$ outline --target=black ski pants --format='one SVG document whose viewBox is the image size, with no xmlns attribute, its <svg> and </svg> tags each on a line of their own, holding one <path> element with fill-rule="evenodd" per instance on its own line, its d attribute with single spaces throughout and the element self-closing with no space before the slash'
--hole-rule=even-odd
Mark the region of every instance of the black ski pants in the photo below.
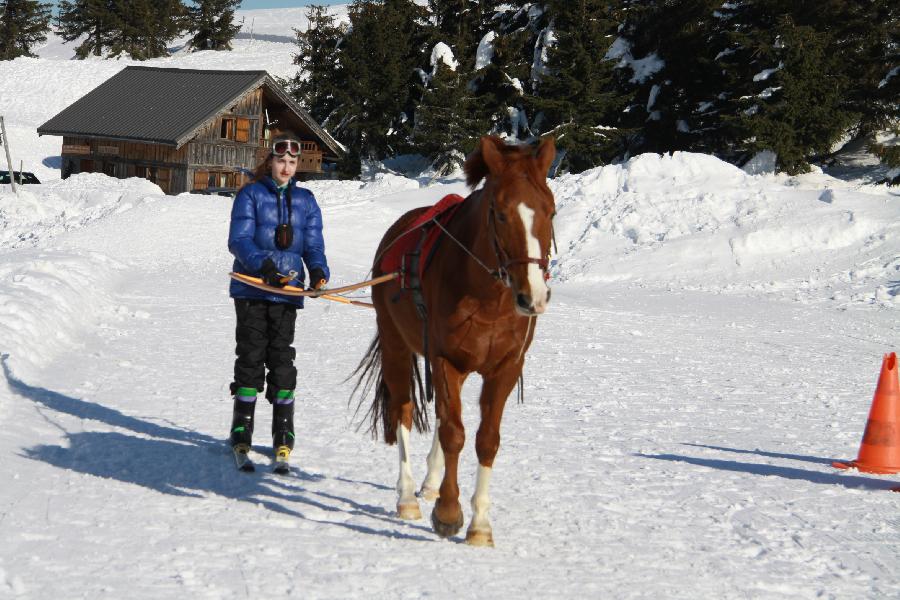
<svg viewBox="0 0 900 600">
<path fill-rule="evenodd" d="M 236 334 L 236 359 L 234 367 L 234 381 L 231 386 L 232 395 L 241 387 L 254 388 L 262 392 L 266 383 L 266 397 L 271 402 L 279 390 L 295 390 L 297 370 L 294 365 L 296 352 L 292 345 L 294 338 L 297 309 L 295 305 L 251 299 L 234 299 L 237 319 Z"/>
</svg>

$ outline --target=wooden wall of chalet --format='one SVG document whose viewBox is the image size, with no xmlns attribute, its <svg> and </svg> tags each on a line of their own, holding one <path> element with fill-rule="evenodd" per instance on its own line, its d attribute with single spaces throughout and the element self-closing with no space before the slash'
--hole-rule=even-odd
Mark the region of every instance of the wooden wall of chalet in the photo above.
<svg viewBox="0 0 900 600">
<path fill-rule="evenodd" d="M 62 169 L 64 178 L 73 173 L 90 172 L 98 172 L 119 178 L 138 177 L 146 178 L 158 184 L 167 194 L 176 194 L 187 190 L 185 184 L 187 175 L 186 162 L 187 150 L 184 146 L 180 149 L 159 144 L 132 142 L 96 138 L 90 139 L 64 136 L 62 150 Z"/>
<path fill-rule="evenodd" d="M 186 146 L 187 152 L 187 185 L 192 189 L 211 187 L 239 187 L 242 182 L 240 176 L 235 174 L 236 167 L 251 170 L 257 165 L 257 151 L 263 131 L 262 88 L 258 88 L 247 95 L 228 111 L 206 124 Z"/>
</svg>

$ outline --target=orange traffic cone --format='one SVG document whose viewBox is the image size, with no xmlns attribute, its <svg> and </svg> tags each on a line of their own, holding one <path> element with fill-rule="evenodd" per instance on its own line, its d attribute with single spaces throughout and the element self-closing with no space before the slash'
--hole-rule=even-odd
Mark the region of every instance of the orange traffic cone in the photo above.
<svg viewBox="0 0 900 600">
<path fill-rule="evenodd" d="M 896 352 L 884 356 L 882 367 L 865 431 L 857 460 L 848 463 L 834 462 L 832 466 L 843 469 L 856 468 L 861 471 L 870 473 L 889 474 L 900 472 L 900 380 L 898 380 L 898 364 Z"/>
</svg>

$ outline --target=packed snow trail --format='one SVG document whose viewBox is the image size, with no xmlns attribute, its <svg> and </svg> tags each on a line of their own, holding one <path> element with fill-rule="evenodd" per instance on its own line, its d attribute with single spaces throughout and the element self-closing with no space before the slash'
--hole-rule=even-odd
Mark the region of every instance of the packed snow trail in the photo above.
<svg viewBox="0 0 900 600">
<path fill-rule="evenodd" d="M 298 318 L 298 439 L 292 477 L 236 473 L 225 439 L 229 418 L 234 311 L 226 292 L 230 258 L 224 247 L 229 205 L 222 198 L 155 198 L 55 239 L 58 252 L 100 252 L 122 263 L 109 309 L 66 350 L 41 367 L 6 359 L 0 405 L 8 416 L 0 474 L 5 482 L 0 522 L 6 544 L 0 555 L 0 594 L 15 597 L 257 598 L 435 597 L 798 598 L 890 597 L 899 594 L 897 495 L 886 491 L 897 479 L 831 469 L 831 458 L 854 458 L 881 358 L 898 334 L 892 310 L 837 310 L 831 306 L 725 294 L 575 283 L 557 286 L 525 366 L 526 403 L 508 405 L 491 494 L 496 550 L 484 550 L 437 538 L 425 519 L 409 523 L 394 517 L 396 450 L 356 432 L 347 381 L 375 330 L 371 311 L 311 301 Z M 365 273 L 372 248 L 389 221 L 411 206 L 461 188 L 440 185 L 425 192 L 408 191 L 340 204 L 322 189 L 332 267 L 344 277 Z M 465 388 L 468 441 L 460 473 L 464 511 L 474 486 L 477 381 Z M 261 405 L 254 459 L 266 460 L 267 405 Z M 413 435 L 415 476 L 422 478 L 429 437 Z"/>
</svg>

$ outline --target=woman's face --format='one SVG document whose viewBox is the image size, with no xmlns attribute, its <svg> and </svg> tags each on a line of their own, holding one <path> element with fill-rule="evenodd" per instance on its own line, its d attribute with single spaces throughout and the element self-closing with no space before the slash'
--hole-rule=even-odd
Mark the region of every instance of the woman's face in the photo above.
<svg viewBox="0 0 900 600">
<path fill-rule="evenodd" d="M 288 153 L 281 156 L 273 156 L 271 165 L 272 169 L 271 176 L 279 186 L 286 184 L 295 175 L 298 164 L 298 158 L 290 156 Z"/>
</svg>

